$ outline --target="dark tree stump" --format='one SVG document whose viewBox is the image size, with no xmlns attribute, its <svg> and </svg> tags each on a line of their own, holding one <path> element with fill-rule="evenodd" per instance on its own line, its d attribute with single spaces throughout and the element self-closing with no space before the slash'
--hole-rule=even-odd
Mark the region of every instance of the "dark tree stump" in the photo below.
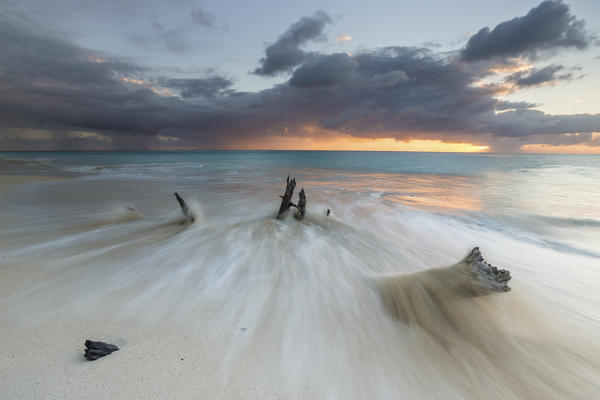
<svg viewBox="0 0 600 400">
<path fill-rule="evenodd" d="M 176 198 L 181 208 L 184 215 L 189 221 L 193 223 L 195 221 L 196 217 L 194 213 L 188 206 L 178 193 L 175 192 L 174 195 Z"/>
<path fill-rule="evenodd" d="M 291 202 L 296 183 L 295 179 L 290 179 L 288 175 L 286 182 L 286 189 L 284 195 L 279 195 L 282 199 L 279 211 L 276 218 L 280 218 L 291 206 L 298 207 Z"/>
<path fill-rule="evenodd" d="M 299 198 L 298 203 L 296 207 L 298 210 L 296 216 L 299 220 L 303 218 L 305 214 L 306 202 L 306 198 L 305 193 L 303 187 L 299 193 Z"/>
<path fill-rule="evenodd" d="M 117 351 L 120 349 L 115 345 L 109 344 L 102 342 L 98 342 L 87 340 L 85 342 L 86 349 L 85 352 L 85 358 L 90 361 L 93 361 L 110 354 L 115 351 Z"/>
</svg>

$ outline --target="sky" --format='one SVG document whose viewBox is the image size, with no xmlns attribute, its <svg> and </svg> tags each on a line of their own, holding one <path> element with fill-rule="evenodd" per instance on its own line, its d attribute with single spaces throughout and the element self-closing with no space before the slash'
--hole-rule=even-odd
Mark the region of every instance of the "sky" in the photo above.
<svg viewBox="0 0 600 400">
<path fill-rule="evenodd" d="M 0 5 L 0 150 L 114 150 L 271 149 L 600 153 L 600 2 L 595 0 L 497 1 L 302 1 L 174 1 L 4 0 Z"/>
</svg>

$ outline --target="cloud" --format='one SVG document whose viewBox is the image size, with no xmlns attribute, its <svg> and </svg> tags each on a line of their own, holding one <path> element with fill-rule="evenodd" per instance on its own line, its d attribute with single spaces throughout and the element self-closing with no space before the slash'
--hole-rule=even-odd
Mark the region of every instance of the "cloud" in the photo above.
<svg viewBox="0 0 600 400">
<path fill-rule="evenodd" d="M 487 130 L 500 136 L 509 137 L 518 137 L 543 134 L 544 135 L 554 135 L 570 133 L 590 133 L 598 131 L 600 126 L 600 114 L 549 115 L 539 110 L 527 109 L 520 109 L 513 111 L 498 114 L 490 118 L 487 122 Z"/>
<path fill-rule="evenodd" d="M 336 43 L 345 42 L 351 41 L 353 37 L 347 34 L 340 34 L 336 39 Z"/>
<path fill-rule="evenodd" d="M 189 54 L 198 49 L 199 42 L 198 37 L 199 30 L 218 32 L 228 31 L 226 24 L 217 24 L 216 16 L 200 9 L 195 9 L 187 13 L 183 14 L 176 23 L 170 22 L 165 22 L 166 18 L 160 18 L 162 15 L 152 17 L 154 20 L 149 23 L 145 20 L 142 28 L 127 36 L 138 46 L 156 50 L 165 50 L 180 55 L 185 54 Z"/>
<path fill-rule="evenodd" d="M 0 98 L 0 129 L 15 128 L 45 129 L 56 133 L 80 130 L 93 131 L 116 137 L 119 133 L 146 134 L 168 129 L 169 120 L 183 111 L 181 100 L 157 94 L 144 78 L 150 72 L 147 68 L 109 57 L 47 35 L 37 35 L 31 32 L 29 27 L 12 24 L 7 20 L 0 24 L 0 46 L 3 50 L 0 54 L 0 84 L 3 94 Z M 173 115 L 161 114 L 167 110 L 173 111 Z M 178 126 L 177 121 L 173 121 L 173 126 Z"/>
<path fill-rule="evenodd" d="M 177 78 L 161 78 L 157 80 L 159 84 L 165 87 L 177 90 L 183 99 L 202 97 L 209 98 L 213 98 L 220 95 L 224 95 L 229 88 L 234 84 L 230 79 L 219 76 L 209 76 L 209 77 L 189 79 Z"/>
<path fill-rule="evenodd" d="M 287 31 L 278 38 L 277 41 L 267 47 L 265 51 L 265 57 L 260 60 L 261 65 L 252 72 L 257 75 L 268 76 L 272 76 L 289 71 L 294 67 L 300 64 L 308 54 L 300 48 L 307 42 L 323 39 L 323 32 L 326 25 L 332 21 L 329 15 L 323 11 L 318 11 L 311 16 L 304 17 L 289 27 Z"/>
<path fill-rule="evenodd" d="M 436 41 L 426 41 L 422 43 L 422 46 L 428 48 L 438 48 L 442 47 L 442 44 L 440 42 Z"/>
<path fill-rule="evenodd" d="M 191 11 L 190 15 L 194 23 L 206 27 L 215 27 L 216 17 L 212 14 L 204 11 L 200 9 L 196 9 Z"/>
<path fill-rule="evenodd" d="M 32 27 L 2 19 L 0 26 L 0 90 L 0 149 L 79 148 L 140 149 L 175 145 L 184 148 L 224 148 L 241 142 L 264 141 L 273 136 L 301 137 L 317 131 L 319 137 L 349 135 L 359 138 L 431 139 L 451 142 L 489 145 L 494 149 L 518 149 L 523 143 L 561 143 L 575 140 L 566 134 L 580 133 L 576 140 L 583 140 L 600 128 L 600 114 L 549 115 L 535 109 L 536 105 L 528 102 L 512 102 L 499 99 L 503 89 L 497 85 L 476 85 L 480 80 L 491 75 L 494 63 L 463 63 L 452 54 L 421 47 L 394 46 L 366 49 L 352 55 L 344 54 L 302 53 L 302 59 L 284 68 L 292 72 L 289 80 L 257 92 L 241 92 L 234 90 L 232 80 L 213 71 L 189 78 L 165 75 L 165 70 L 156 70 L 78 46 L 64 39 L 36 32 Z M 565 66 L 551 66 L 519 72 L 509 71 L 516 89 L 571 72 Z M 302 19 L 290 27 L 276 43 L 296 43 L 296 47 L 321 35 L 323 28 L 316 28 Z M 306 19 L 314 20 L 318 13 Z"/>
<path fill-rule="evenodd" d="M 151 25 L 153 33 L 158 40 L 162 42 L 167 49 L 175 53 L 183 53 L 189 50 L 191 46 L 190 45 L 182 30 L 178 29 L 168 29 L 158 22 L 154 21 Z"/>
<path fill-rule="evenodd" d="M 498 101 L 494 107 L 496 111 L 516 110 L 523 109 L 528 109 L 533 108 L 537 106 L 537 104 L 528 102 L 520 101 L 521 102 L 505 101 Z"/>
<path fill-rule="evenodd" d="M 565 70 L 565 67 L 561 65 L 550 65 L 543 68 L 537 69 L 537 68 L 527 71 L 522 71 L 509 75 L 506 80 L 520 87 L 531 87 L 540 86 L 546 84 L 553 84 L 559 81 L 569 80 L 573 78 L 573 74 L 569 72 L 563 73 L 558 73 Z"/>
<path fill-rule="evenodd" d="M 295 70 L 289 82 L 292 86 L 304 88 L 313 87 L 322 87 L 334 85 L 349 80 L 355 72 L 357 65 L 349 56 L 344 53 L 336 53 L 338 54 L 322 55 L 311 57 L 304 62 L 300 67 Z"/>
<path fill-rule="evenodd" d="M 502 22 L 492 29 L 486 26 L 470 38 L 460 54 L 463 61 L 472 62 L 490 60 L 495 58 L 518 57 L 522 56 L 533 58 L 544 52 L 551 52 L 561 48 L 574 48 L 580 50 L 587 48 L 596 40 L 585 28 L 585 21 L 577 19 L 570 11 L 570 7 L 559 0 L 546 0 L 530 10 L 526 15 Z"/>
</svg>

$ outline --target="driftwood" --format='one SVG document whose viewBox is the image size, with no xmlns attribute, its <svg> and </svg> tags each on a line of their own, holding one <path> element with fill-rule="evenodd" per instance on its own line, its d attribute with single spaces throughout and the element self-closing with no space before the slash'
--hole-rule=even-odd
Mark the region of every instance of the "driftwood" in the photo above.
<svg viewBox="0 0 600 400">
<path fill-rule="evenodd" d="M 288 176 L 286 180 L 286 189 L 284 194 L 280 196 L 282 200 L 277 216 L 279 218 L 288 211 L 290 207 L 295 207 L 298 211 L 296 214 L 296 218 L 301 219 L 305 216 L 306 201 L 306 197 L 303 187 L 299 194 L 299 200 L 297 205 L 292 202 L 293 193 L 296 186 L 296 181 L 293 177 L 292 179 Z"/>
<path fill-rule="evenodd" d="M 196 217 L 194 213 L 188 206 L 181 196 L 176 192 L 174 194 L 181 208 L 184 215 L 189 221 L 193 223 L 195 221 Z"/>
<path fill-rule="evenodd" d="M 286 189 L 284 194 L 280 196 L 282 200 L 279 211 L 278 210 L 277 218 L 279 218 L 292 206 L 296 207 L 291 201 L 296 184 L 296 180 L 292 178 L 291 181 L 288 175 L 286 182 Z"/>
<path fill-rule="evenodd" d="M 85 358 L 90 361 L 93 361 L 110 354 L 115 351 L 118 351 L 119 349 L 116 345 L 108 344 L 103 342 L 86 340 L 85 343 L 86 348 L 85 353 Z"/>
<path fill-rule="evenodd" d="M 299 220 L 303 218 L 305 214 L 306 202 L 306 198 L 305 193 L 303 187 L 299 193 L 299 198 L 298 203 L 296 207 L 298 210 L 296 216 Z"/>
<path fill-rule="evenodd" d="M 495 292 L 506 292 L 511 290 L 507 283 L 511 278 L 510 271 L 502 269 L 500 270 L 486 262 L 480 252 L 478 247 L 475 247 L 463 260 L 454 266 L 456 268 L 462 268 L 464 272 L 468 273 L 472 282 L 467 282 L 458 287 L 464 295 L 477 296 L 488 294 Z"/>
</svg>

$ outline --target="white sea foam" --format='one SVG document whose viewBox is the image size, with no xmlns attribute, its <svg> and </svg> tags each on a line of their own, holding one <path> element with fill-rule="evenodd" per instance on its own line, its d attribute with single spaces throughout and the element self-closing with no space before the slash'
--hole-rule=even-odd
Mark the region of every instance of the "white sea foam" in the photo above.
<svg viewBox="0 0 600 400">
<path fill-rule="evenodd" d="M 13 321 L 51 321 L 57 318 L 93 318 L 95 312 L 122 321 L 137 320 L 144 325 L 168 326 L 193 337 L 227 338 L 218 368 L 221 381 L 230 382 L 242 373 L 250 381 L 267 384 L 276 369 L 287 388 L 308 388 L 313 398 L 546 398 L 593 399 L 600 393 L 600 349 L 597 339 L 600 335 L 600 274 L 597 257 L 548 246 L 534 234 L 513 226 L 501 231 L 486 223 L 485 228 L 473 222 L 474 215 L 465 217 L 408 207 L 392 199 L 362 194 L 371 178 L 362 176 L 346 187 L 308 172 L 300 184 L 308 193 L 308 215 L 304 221 L 273 219 L 283 181 L 267 176 L 259 182 L 178 181 L 162 179 L 124 180 L 94 177 L 13 189 L 2 198 L 5 278 L 28 274 L 28 280 L 15 280 L 2 296 L 4 318 Z M 475 246 L 479 246 L 490 263 L 512 271 L 511 292 L 467 299 L 456 295 L 436 277 L 421 271 L 453 264 Z M 186 224 L 172 192 L 177 190 L 200 217 L 194 224 Z M 402 315 L 390 311 L 389 300 L 403 306 Z M 127 351 L 135 337 L 129 337 L 122 351 Z M 335 207 L 335 216 L 326 217 L 326 209 Z"/>
</svg>

